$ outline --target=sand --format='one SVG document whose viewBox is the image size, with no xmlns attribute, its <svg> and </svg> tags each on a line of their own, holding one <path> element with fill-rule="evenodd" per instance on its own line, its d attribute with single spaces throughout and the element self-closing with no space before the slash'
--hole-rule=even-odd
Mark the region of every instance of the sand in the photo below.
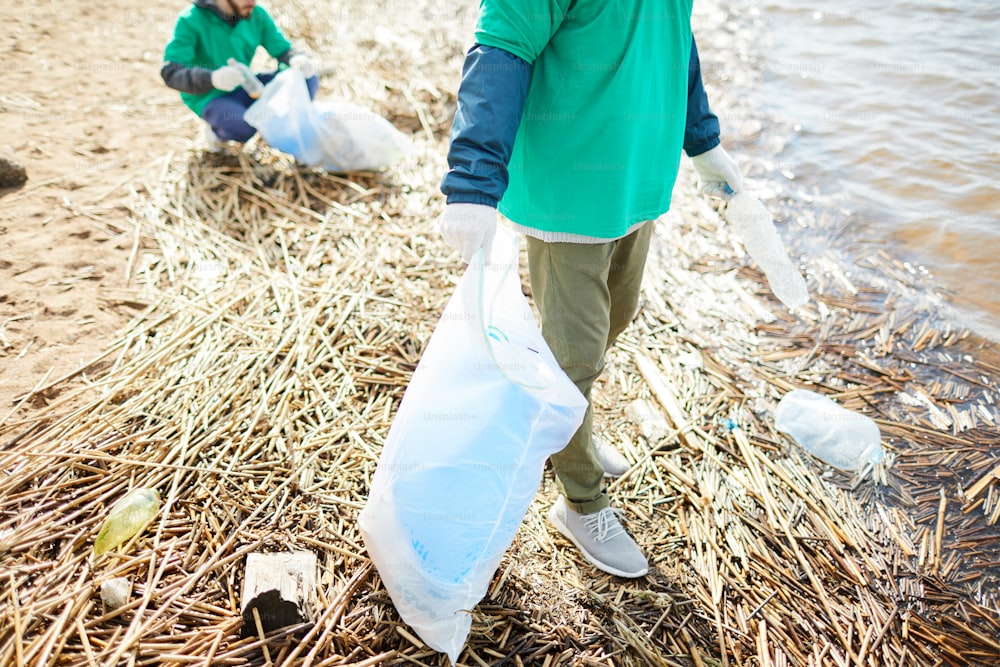
<svg viewBox="0 0 1000 667">
<path fill-rule="evenodd" d="M 129 186 L 159 167 L 165 155 L 190 147 L 198 121 L 159 79 L 162 51 L 182 3 L 168 2 L 137 4 L 114 0 L 97 3 L 64 3 L 9 0 L 0 5 L 0 19 L 5 27 L 0 39 L 5 64 L 4 86 L 0 94 L 0 153 L 25 166 L 29 180 L 21 187 L 0 190 L 0 422 L 13 411 L 27 392 L 77 370 L 99 355 L 137 310 L 125 299 L 127 262 L 134 239 L 128 205 L 134 198 Z M 44 408 L 47 401 L 81 380 L 77 378 L 18 406 L 17 417 Z"/>
</svg>

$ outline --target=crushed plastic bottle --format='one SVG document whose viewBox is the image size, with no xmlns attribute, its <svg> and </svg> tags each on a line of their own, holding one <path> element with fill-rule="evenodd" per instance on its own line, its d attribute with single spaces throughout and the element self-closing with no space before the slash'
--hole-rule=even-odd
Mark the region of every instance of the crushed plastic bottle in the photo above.
<svg viewBox="0 0 1000 667">
<path fill-rule="evenodd" d="M 782 303 L 791 308 L 803 305 L 808 301 L 808 292 L 805 281 L 790 260 L 774 225 L 772 216 L 756 197 L 748 192 L 742 191 L 733 195 L 726 206 L 725 218 L 738 234 L 750 256 L 765 274 L 771 291 Z"/>
<path fill-rule="evenodd" d="M 880 431 L 874 421 L 866 416 L 843 408 L 829 398 L 808 390 L 795 390 L 783 396 L 775 411 L 775 428 L 792 436 L 797 443 L 828 464 L 847 471 L 856 471 L 868 463 L 875 464 L 883 459 Z"/>
<path fill-rule="evenodd" d="M 243 82 L 241 85 L 245 92 L 253 99 L 258 99 L 262 94 L 264 87 L 260 80 L 255 76 L 248 66 L 232 58 L 227 61 L 227 64 L 238 69 L 243 76 Z"/>
<path fill-rule="evenodd" d="M 159 494 L 155 489 L 137 488 L 129 492 L 112 507 L 99 532 L 94 544 L 94 554 L 100 555 L 124 543 L 142 530 L 153 519 L 159 508 Z"/>
<path fill-rule="evenodd" d="M 132 584 L 130 579 L 126 577 L 119 577 L 107 580 L 102 583 L 100 595 L 103 603 L 108 610 L 117 610 L 127 603 L 132 591 Z"/>
</svg>

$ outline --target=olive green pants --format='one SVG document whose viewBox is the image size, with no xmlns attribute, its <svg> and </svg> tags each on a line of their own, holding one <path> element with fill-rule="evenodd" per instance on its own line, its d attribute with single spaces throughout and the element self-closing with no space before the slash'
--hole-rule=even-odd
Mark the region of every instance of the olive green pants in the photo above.
<svg viewBox="0 0 1000 667">
<path fill-rule="evenodd" d="M 541 332 L 559 364 L 588 400 L 588 407 L 582 424 L 565 448 L 550 458 L 559 488 L 571 508 L 581 513 L 594 513 L 608 506 L 609 500 L 603 484 L 603 469 L 598 459 L 592 433 L 593 416 L 590 401 L 591 387 L 604 368 L 606 352 L 633 319 L 637 310 L 643 273 L 654 223 L 648 222 L 624 238 L 600 244 L 550 243 L 528 237 L 529 273 L 533 297 L 539 311 Z"/>
</svg>

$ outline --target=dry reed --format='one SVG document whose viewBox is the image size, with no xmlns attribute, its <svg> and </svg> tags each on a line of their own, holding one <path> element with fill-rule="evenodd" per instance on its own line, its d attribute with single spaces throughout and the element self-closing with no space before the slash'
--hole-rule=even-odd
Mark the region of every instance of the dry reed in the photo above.
<svg viewBox="0 0 1000 667">
<path fill-rule="evenodd" d="M 324 87 L 376 107 L 413 135 L 418 151 L 385 173 L 337 175 L 299 169 L 260 144 L 212 160 L 195 153 L 164 161 L 164 171 L 136 202 L 131 266 L 135 290 L 113 297 L 147 306 L 89 369 L 84 390 L 56 397 L 63 377 L 35 389 L 51 403 L 27 418 L 0 424 L 0 665 L 445 665 L 401 623 L 365 553 L 355 522 L 394 410 L 462 266 L 430 224 L 442 205 L 436 193 L 469 16 L 420 3 L 342 3 L 328 15 L 293 1 L 283 7 L 286 25 L 337 66 Z M 1000 464 L 996 455 L 998 357 L 971 334 L 935 317 L 947 306 L 915 270 L 879 249 L 847 248 L 823 220 L 799 219 L 798 231 L 832 238 L 826 250 L 804 258 L 814 301 L 792 316 L 772 299 L 711 206 L 697 196 L 686 171 L 677 190 L 675 209 L 659 226 L 639 319 L 613 350 L 595 393 L 600 431 L 635 464 L 609 487 L 654 566 L 649 577 L 627 582 L 597 573 L 545 525 L 544 508 L 555 496 L 550 474 L 475 616 L 463 665 L 991 665 L 999 662 Z M 829 471 L 772 429 L 775 400 L 793 387 L 813 387 L 878 420 L 888 452 L 887 463 L 853 477 Z M 319 555 L 320 575 L 313 623 L 241 638 L 238 594 L 245 556 L 254 550 L 309 549 Z M 114 501 L 137 485 L 158 488 L 164 503 L 153 525 L 124 548 L 95 559 L 91 549 L 99 524 Z M 637 398 L 657 405 L 664 434 L 647 438 L 624 414 Z M 102 609 L 99 586 L 113 577 L 129 577 L 134 587 L 129 603 L 113 612 Z"/>
</svg>

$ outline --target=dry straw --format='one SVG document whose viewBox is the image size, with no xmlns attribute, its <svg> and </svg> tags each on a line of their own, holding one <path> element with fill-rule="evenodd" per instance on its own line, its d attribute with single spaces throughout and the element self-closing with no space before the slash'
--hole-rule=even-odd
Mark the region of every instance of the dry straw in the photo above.
<svg viewBox="0 0 1000 667">
<path fill-rule="evenodd" d="M 332 175 L 297 168 L 262 145 L 213 159 L 196 152 L 164 161 L 163 172 L 136 201 L 130 269 L 136 289 L 118 297 L 146 308 L 84 374 L 86 387 L 58 397 L 64 378 L 38 386 L 49 407 L 0 425 L 0 665 L 442 665 L 445 661 L 402 625 L 365 553 L 355 521 L 396 406 L 462 266 L 432 227 L 457 75 L 472 16 L 426 3 L 346 3 L 326 14 L 298 2 L 283 5 L 286 24 L 336 68 L 323 81 L 327 90 L 373 106 L 413 134 L 418 151 L 385 173 Z M 615 350 L 595 393 L 601 433 L 622 448 L 635 465 L 609 487 L 654 566 L 649 577 L 627 582 L 598 574 L 545 525 L 544 509 L 555 496 L 550 474 L 475 616 L 464 665 L 992 665 L 1000 661 L 998 597 L 1000 490 L 996 444 L 998 359 L 968 332 L 934 318 L 944 305 L 917 273 L 882 250 L 842 247 L 824 221 L 801 219 L 800 231 L 835 239 L 805 260 L 814 302 L 791 316 L 771 297 L 712 207 L 697 196 L 685 171 L 672 213 L 659 227 L 641 314 Z M 853 478 L 831 472 L 774 431 L 770 412 L 779 397 L 794 387 L 811 387 L 879 421 L 890 463 Z M 241 638 L 238 592 L 248 552 L 308 549 L 319 555 L 320 575 L 313 623 Z M 164 503 L 150 528 L 117 551 L 94 558 L 93 540 L 110 505 L 134 487 L 157 488 Z M 660 407 L 666 435 L 650 441 L 625 416 L 625 407 L 641 397 Z M 133 582 L 126 605 L 106 611 L 100 599 L 101 583 L 122 576 Z"/>
</svg>

